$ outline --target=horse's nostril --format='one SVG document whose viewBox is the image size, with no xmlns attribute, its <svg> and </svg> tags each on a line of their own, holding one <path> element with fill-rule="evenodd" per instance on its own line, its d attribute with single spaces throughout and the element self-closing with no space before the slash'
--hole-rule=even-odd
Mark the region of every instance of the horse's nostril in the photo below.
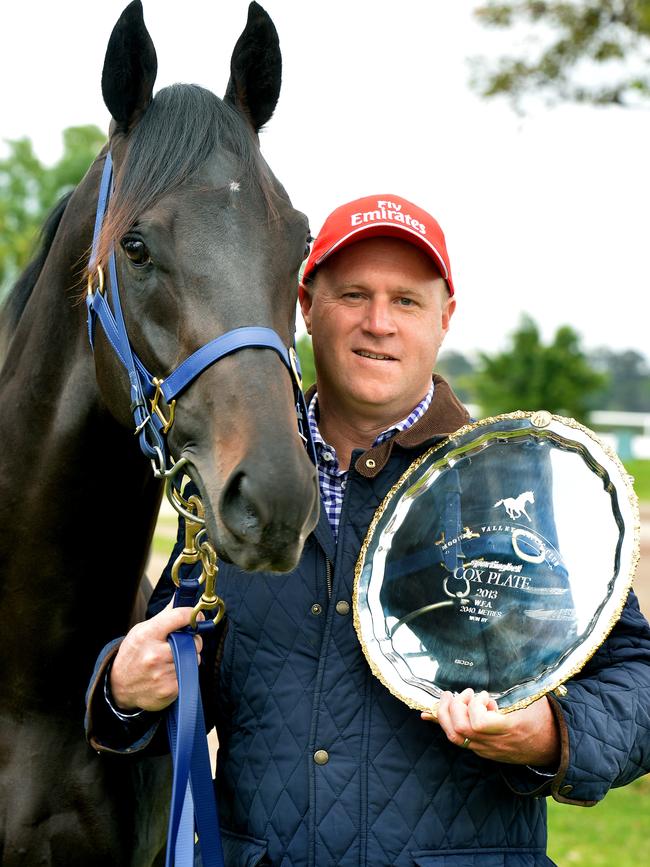
<svg viewBox="0 0 650 867">
<path fill-rule="evenodd" d="M 252 543 L 259 543 L 264 525 L 258 510 L 250 494 L 250 484 L 244 472 L 238 472 L 233 475 L 227 484 L 222 495 L 222 505 L 221 514 L 223 522 L 231 533 L 238 539 Z"/>
</svg>

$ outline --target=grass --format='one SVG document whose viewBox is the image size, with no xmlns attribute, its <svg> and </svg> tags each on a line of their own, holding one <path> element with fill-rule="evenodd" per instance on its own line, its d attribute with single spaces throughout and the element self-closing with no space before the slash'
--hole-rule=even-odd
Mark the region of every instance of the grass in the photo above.
<svg viewBox="0 0 650 867">
<path fill-rule="evenodd" d="M 627 470 L 634 478 L 634 486 L 637 494 L 641 502 L 646 502 L 650 501 L 650 460 L 630 460 L 625 462 L 625 466 Z"/>
<path fill-rule="evenodd" d="M 611 790 L 603 801 L 592 808 L 582 808 L 559 804 L 549 798 L 549 834 L 548 853 L 552 860 L 561 867 L 646 867 L 650 862 L 650 777 L 646 776 L 623 788 Z"/>
<path fill-rule="evenodd" d="M 177 526 L 177 517 L 175 513 L 169 514 L 165 512 L 161 512 L 158 519 L 153 538 L 152 545 L 153 550 L 156 554 L 169 556 L 174 546 L 176 540 Z"/>
<path fill-rule="evenodd" d="M 650 861 L 650 776 L 646 776 L 625 787 L 610 791 L 601 803 L 592 808 L 583 809 L 560 804 L 549 798 L 549 835 L 548 854 L 561 867 L 647 867 Z M 650 460 L 631 460 L 625 462 L 626 469 L 634 478 L 634 486 L 641 503 L 650 503 Z"/>
</svg>

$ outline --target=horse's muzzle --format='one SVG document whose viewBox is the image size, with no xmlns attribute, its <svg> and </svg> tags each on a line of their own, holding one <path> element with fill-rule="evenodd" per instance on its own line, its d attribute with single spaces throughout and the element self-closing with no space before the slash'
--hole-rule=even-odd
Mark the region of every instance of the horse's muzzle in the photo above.
<svg viewBox="0 0 650 867">
<path fill-rule="evenodd" d="M 276 473 L 270 473 L 264 478 L 240 466 L 231 475 L 222 491 L 218 518 L 220 545 L 231 560 L 242 568 L 251 571 L 289 571 L 297 565 L 305 540 L 317 521 L 319 501 L 316 474 L 312 467 L 307 465 L 308 476 L 292 484 L 285 476 L 284 483 L 271 477 Z"/>
</svg>

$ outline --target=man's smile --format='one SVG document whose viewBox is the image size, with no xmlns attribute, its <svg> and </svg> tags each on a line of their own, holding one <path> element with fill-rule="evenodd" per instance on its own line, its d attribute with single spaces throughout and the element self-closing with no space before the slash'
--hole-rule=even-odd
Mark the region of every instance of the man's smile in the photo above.
<svg viewBox="0 0 650 867">
<path fill-rule="evenodd" d="M 375 360 L 390 361 L 396 361 L 397 359 L 393 356 L 385 354 L 372 352 L 367 350 L 361 349 L 354 349 L 354 353 L 361 357 L 367 358 Z"/>
</svg>

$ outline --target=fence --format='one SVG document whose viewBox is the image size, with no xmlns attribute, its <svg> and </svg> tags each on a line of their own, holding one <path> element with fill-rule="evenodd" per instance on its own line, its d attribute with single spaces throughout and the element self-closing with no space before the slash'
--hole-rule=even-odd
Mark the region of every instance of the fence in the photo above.
<svg viewBox="0 0 650 867">
<path fill-rule="evenodd" d="M 600 437 L 617 452 L 621 460 L 640 459 L 650 460 L 650 413 L 615 411 L 593 411 L 590 415 L 590 425 L 598 432 Z"/>
</svg>

